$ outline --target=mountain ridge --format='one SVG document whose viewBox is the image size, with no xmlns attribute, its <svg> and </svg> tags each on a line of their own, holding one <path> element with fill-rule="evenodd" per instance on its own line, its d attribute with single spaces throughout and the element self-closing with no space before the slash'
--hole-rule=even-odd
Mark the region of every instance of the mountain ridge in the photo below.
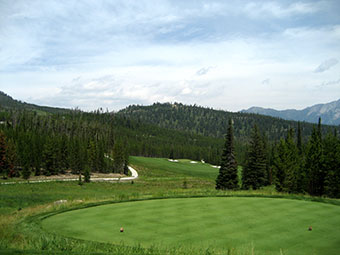
<svg viewBox="0 0 340 255">
<path fill-rule="evenodd" d="M 340 125 L 340 99 L 338 100 L 323 104 L 316 104 L 312 106 L 299 110 L 294 109 L 278 110 L 270 108 L 256 107 L 250 107 L 249 109 L 240 111 L 242 113 L 249 113 L 258 114 L 275 117 L 281 118 L 287 120 L 300 121 L 304 121 L 312 123 L 317 123 L 320 116 L 323 123 L 329 125 Z"/>
</svg>

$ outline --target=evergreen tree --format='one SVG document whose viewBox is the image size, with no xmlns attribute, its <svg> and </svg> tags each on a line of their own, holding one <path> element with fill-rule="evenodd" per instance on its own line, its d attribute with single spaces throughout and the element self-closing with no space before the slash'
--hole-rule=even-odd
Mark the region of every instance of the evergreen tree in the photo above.
<svg viewBox="0 0 340 255">
<path fill-rule="evenodd" d="M 221 190 L 230 189 L 237 189 L 238 187 L 238 170 L 237 163 L 235 157 L 234 147 L 233 124 L 231 119 L 230 118 L 227 133 L 225 139 L 225 144 L 221 159 L 221 166 L 219 172 L 219 174 L 216 180 L 216 189 L 223 189 Z"/>
<path fill-rule="evenodd" d="M 257 127 L 255 124 L 252 133 L 250 143 L 247 155 L 247 159 L 246 164 L 243 170 L 242 179 L 242 186 L 244 189 L 248 189 L 251 187 L 253 189 L 257 189 L 265 184 L 266 164 L 267 163 L 266 154 L 264 149 L 263 140 Z"/>
<path fill-rule="evenodd" d="M 56 159 L 54 143 L 53 143 L 52 139 L 48 139 L 46 143 L 45 144 L 43 154 L 44 170 L 44 174 L 48 176 L 51 175 L 56 174 L 55 165 Z"/>
<path fill-rule="evenodd" d="M 308 151 L 307 151 L 305 167 L 307 172 L 308 184 L 308 188 L 309 194 L 319 196 L 323 195 L 325 173 L 324 173 L 322 164 L 323 156 L 322 148 L 321 133 L 319 132 L 319 128 L 317 129 L 314 128 L 308 145 Z"/>
<path fill-rule="evenodd" d="M 174 160 L 174 150 L 172 146 L 170 153 L 169 158 L 169 159 Z"/>
<path fill-rule="evenodd" d="M 124 175 L 126 175 L 127 176 L 129 172 L 128 163 L 126 159 L 124 162 Z"/>
<path fill-rule="evenodd" d="M 81 169 L 82 169 L 80 155 L 81 154 L 79 142 L 79 141 L 75 139 L 70 141 L 68 148 L 69 153 L 68 156 L 69 165 L 73 174 L 78 174 Z"/>
<path fill-rule="evenodd" d="M 84 182 L 89 183 L 90 181 L 90 174 L 91 176 L 90 171 L 90 167 L 87 165 L 86 164 L 84 171 Z"/>
<path fill-rule="evenodd" d="M 3 174 L 3 177 L 6 178 L 8 177 L 9 169 L 7 157 L 7 145 L 5 135 L 0 130 L 0 173 Z"/>
<path fill-rule="evenodd" d="M 340 142 L 334 134 L 328 133 L 323 142 L 324 146 L 323 161 L 323 166 L 325 174 L 324 191 L 325 195 L 329 197 L 336 198 L 340 198 Z"/>
<path fill-rule="evenodd" d="M 15 169 L 16 155 L 15 146 L 13 141 L 12 140 L 8 140 L 7 143 L 7 148 L 6 155 L 8 170 L 8 176 L 12 178 L 13 177 L 19 177 L 20 175 L 19 171 Z"/>
<path fill-rule="evenodd" d="M 97 171 L 104 173 L 106 173 L 108 172 L 105 166 L 104 155 L 105 155 L 104 150 L 104 146 L 102 142 L 100 142 L 98 143 L 97 156 L 96 165 Z"/>
<path fill-rule="evenodd" d="M 285 181 L 285 185 L 287 192 L 292 193 L 297 193 L 298 191 L 298 181 L 300 178 L 300 159 L 298 149 L 294 141 L 293 136 L 293 129 L 290 129 L 287 136 L 286 140 L 287 152 L 287 168 Z"/>
<path fill-rule="evenodd" d="M 22 177 L 26 180 L 28 180 L 30 178 L 31 172 L 29 167 L 26 163 L 26 165 L 24 165 L 22 173 Z"/>
<path fill-rule="evenodd" d="M 300 122 L 298 122 L 297 137 L 297 148 L 300 155 L 302 155 L 303 151 L 302 144 L 302 139 L 301 126 Z"/>
<path fill-rule="evenodd" d="M 284 184 L 285 186 L 286 170 L 286 164 L 285 166 L 286 160 L 286 147 L 285 142 L 282 138 L 277 146 L 276 146 L 273 157 L 273 161 L 274 181 L 275 187 L 277 191 L 281 192 L 285 189 Z"/>
<path fill-rule="evenodd" d="M 35 134 L 33 137 L 32 158 L 33 156 L 33 166 L 35 170 L 35 176 L 39 176 L 41 173 L 42 157 L 43 145 L 42 141 L 42 137 L 39 135 Z"/>
<path fill-rule="evenodd" d="M 78 185 L 82 186 L 80 185 L 83 185 L 81 173 L 79 170 L 78 184 Z"/>
<path fill-rule="evenodd" d="M 58 145 L 58 154 L 57 158 L 59 171 L 61 174 L 64 174 L 68 168 L 68 154 L 67 141 L 67 137 L 64 135 L 62 135 L 59 140 Z"/>
<path fill-rule="evenodd" d="M 118 141 L 117 141 L 114 146 L 113 151 L 113 158 L 114 164 L 113 162 L 114 172 L 120 173 L 124 173 L 124 161 L 125 163 L 124 154 L 123 148 L 120 142 Z"/>
<path fill-rule="evenodd" d="M 97 147 L 94 141 L 90 141 L 88 152 L 89 162 L 90 167 L 92 172 L 96 172 L 98 169 L 97 170 L 98 163 L 97 165 L 98 157 L 97 153 L 98 155 Z"/>
<path fill-rule="evenodd" d="M 274 161 L 275 177 L 275 186 L 278 191 L 283 191 L 291 193 L 298 193 L 298 181 L 300 178 L 300 169 L 299 165 L 300 159 L 297 147 L 293 139 L 293 131 L 291 128 L 285 141 L 281 139 L 281 140 L 276 152 Z"/>
</svg>

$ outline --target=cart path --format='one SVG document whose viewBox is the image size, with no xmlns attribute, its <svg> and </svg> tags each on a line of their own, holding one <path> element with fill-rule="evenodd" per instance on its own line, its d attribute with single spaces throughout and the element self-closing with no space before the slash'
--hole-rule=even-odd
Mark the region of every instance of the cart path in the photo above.
<svg viewBox="0 0 340 255">
<path fill-rule="evenodd" d="M 129 166 L 128 166 L 130 173 L 131 171 L 131 176 L 127 177 L 123 177 L 119 178 L 116 177 L 112 178 L 91 178 L 90 180 L 94 182 L 100 182 L 119 181 L 129 181 L 134 180 L 138 178 L 138 172 L 133 168 Z M 76 178 L 70 178 L 66 179 L 59 179 L 41 180 L 36 180 L 28 181 L 30 180 L 25 181 L 13 182 L 3 182 L 0 184 L 6 185 L 10 184 L 37 183 L 51 182 L 66 181 L 77 181 L 80 179 Z"/>
</svg>

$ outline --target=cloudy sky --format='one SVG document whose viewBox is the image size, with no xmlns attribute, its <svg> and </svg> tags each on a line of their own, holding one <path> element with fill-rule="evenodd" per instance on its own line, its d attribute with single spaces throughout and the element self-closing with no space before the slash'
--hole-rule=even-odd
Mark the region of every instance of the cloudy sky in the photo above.
<svg viewBox="0 0 340 255">
<path fill-rule="evenodd" d="M 188 104 L 195 104 L 232 111 L 236 111 L 254 106 L 269 107 L 279 109 L 295 108 L 300 109 L 318 103 L 330 102 L 340 98 L 340 0 L 281 1 L 185 0 L 112 0 L 108 1 L 36 0 L 0 0 L 0 90 L 17 99 L 38 104 L 71 108 L 78 107 L 84 110 L 92 110 L 100 107 L 111 110 L 118 110 L 133 103 L 147 105 L 156 102 L 180 102 Z"/>
</svg>

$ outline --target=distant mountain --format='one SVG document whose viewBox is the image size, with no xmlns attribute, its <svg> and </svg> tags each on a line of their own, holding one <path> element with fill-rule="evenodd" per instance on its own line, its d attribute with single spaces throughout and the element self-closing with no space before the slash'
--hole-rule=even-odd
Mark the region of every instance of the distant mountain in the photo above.
<svg viewBox="0 0 340 255">
<path fill-rule="evenodd" d="M 318 122 L 320 116 L 323 124 L 332 125 L 340 125 L 340 100 L 334 101 L 329 103 L 323 104 L 319 104 L 300 110 L 291 109 L 287 110 L 281 110 L 281 111 L 273 109 L 269 109 L 258 107 L 252 107 L 246 110 L 242 110 L 241 112 L 246 113 L 252 113 L 276 117 L 288 120 L 303 121 L 314 123 Z"/>
<path fill-rule="evenodd" d="M 12 97 L 1 91 L 0 92 L 0 109 L 3 108 L 10 109 L 14 109 L 29 110 L 37 112 L 39 114 L 46 114 L 65 113 L 71 111 L 70 109 L 58 108 L 51 107 L 45 106 L 39 106 L 37 105 L 19 101 L 12 98 Z"/>
</svg>

